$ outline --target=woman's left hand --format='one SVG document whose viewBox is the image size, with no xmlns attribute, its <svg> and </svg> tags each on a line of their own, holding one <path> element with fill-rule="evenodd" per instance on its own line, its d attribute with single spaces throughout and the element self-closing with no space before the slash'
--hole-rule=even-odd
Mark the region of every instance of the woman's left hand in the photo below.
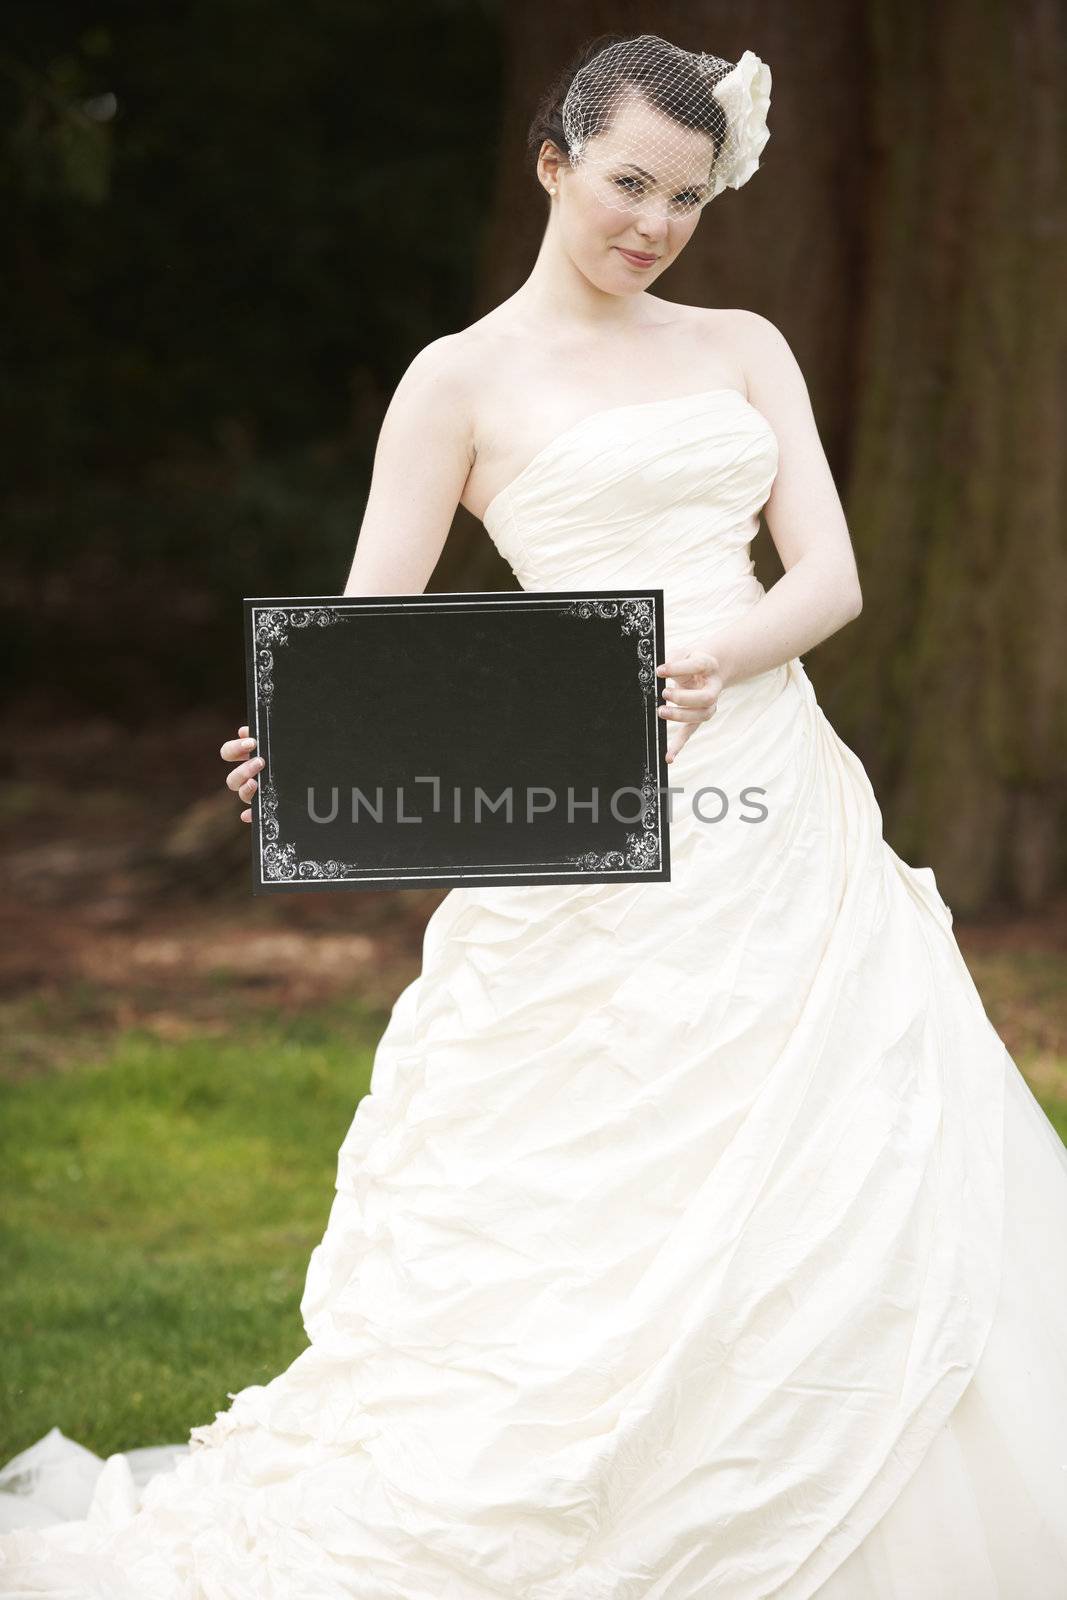
<svg viewBox="0 0 1067 1600">
<path fill-rule="evenodd" d="M 717 700 L 724 685 L 718 659 L 706 646 L 689 645 L 667 653 L 667 660 L 656 668 L 657 675 L 668 680 L 664 690 L 664 704 L 658 708 L 658 716 L 682 725 L 668 740 L 666 759 L 670 763 L 701 722 L 709 720 L 716 710 Z"/>
</svg>

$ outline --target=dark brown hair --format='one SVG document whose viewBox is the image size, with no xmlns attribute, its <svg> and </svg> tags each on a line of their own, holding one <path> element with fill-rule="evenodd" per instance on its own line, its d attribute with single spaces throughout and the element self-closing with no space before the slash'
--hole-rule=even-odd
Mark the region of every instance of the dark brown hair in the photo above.
<svg viewBox="0 0 1067 1600">
<path fill-rule="evenodd" d="M 673 45 L 656 35 L 643 35 L 648 43 L 636 62 L 620 62 L 606 71 L 594 94 L 583 94 L 579 120 L 582 139 L 608 129 L 621 94 L 631 85 L 652 104 L 684 126 L 707 132 L 712 139 L 717 160 L 727 133 L 726 115 L 712 88 L 729 68 L 727 64 L 718 75 L 705 75 Z M 635 36 L 612 32 L 595 36 L 580 47 L 543 96 L 528 127 L 526 147 L 535 164 L 544 140 L 551 140 L 566 160 L 570 155 L 562 115 L 563 103 L 575 74 L 609 44 L 619 43 Z"/>
</svg>

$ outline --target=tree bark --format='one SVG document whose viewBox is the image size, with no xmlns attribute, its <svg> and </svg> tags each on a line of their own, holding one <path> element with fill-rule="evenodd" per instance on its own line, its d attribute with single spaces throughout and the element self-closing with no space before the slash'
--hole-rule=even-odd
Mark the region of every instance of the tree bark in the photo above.
<svg viewBox="0 0 1067 1600">
<path fill-rule="evenodd" d="M 1064 418 L 1064 260 L 1063 119 L 1057 96 L 1065 65 L 1063 11 L 1054 0 L 974 8 L 959 0 L 934 8 L 899 8 L 878 0 L 868 8 L 874 66 L 871 110 L 876 151 L 869 197 L 869 253 L 847 507 L 866 599 L 860 622 L 827 644 L 819 662 L 837 678 L 826 710 L 868 766 L 894 846 L 910 861 L 932 864 L 949 903 L 964 916 L 997 902 L 1035 908 L 1063 883 L 1067 696 L 1059 655 L 1067 630 L 1067 562 L 1062 505 Z"/>
</svg>

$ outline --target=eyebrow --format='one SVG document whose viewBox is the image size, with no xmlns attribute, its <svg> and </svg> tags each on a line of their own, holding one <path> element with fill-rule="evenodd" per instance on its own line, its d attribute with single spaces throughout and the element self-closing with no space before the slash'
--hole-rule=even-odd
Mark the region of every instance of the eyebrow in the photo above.
<svg viewBox="0 0 1067 1600">
<path fill-rule="evenodd" d="M 658 181 L 653 175 L 631 162 L 621 164 L 631 168 L 642 176 L 654 183 Z M 694 184 L 685 185 L 688 187 L 694 187 L 703 189 L 708 187 L 707 181 L 699 181 Z"/>
</svg>

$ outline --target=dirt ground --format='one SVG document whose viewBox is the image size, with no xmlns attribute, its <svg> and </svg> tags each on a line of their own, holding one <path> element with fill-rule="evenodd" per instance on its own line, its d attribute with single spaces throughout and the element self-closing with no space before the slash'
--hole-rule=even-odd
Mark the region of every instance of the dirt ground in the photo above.
<svg viewBox="0 0 1067 1600">
<path fill-rule="evenodd" d="M 202 714 L 132 733 L 105 718 L 28 722 L 24 710 L 17 723 L 5 722 L 0 746 L 0 808 L 5 824 L 0 852 L 0 1012 L 4 1025 L 3 1075 L 11 1080 L 101 1048 L 116 1027 L 139 1026 L 167 1039 L 195 1031 L 227 1033 L 255 1011 L 298 1012 L 357 995 L 385 1012 L 420 965 L 425 922 L 446 891 L 402 890 L 251 896 L 251 830 L 238 819 L 242 804 L 223 785 L 228 768 L 218 755 L 220 742 L 238 731 Z M 1066 894 L 1039 915 L 993 914 L 955 929 L 971 969 L 991 956 L 1063 956 L 1067 949 Z M 994 1018 L 1010 1048 L 1033 1030 L 1034 1016 L 1012 1018 L 1007 991 Z M 1055 1054 L 1063 1047 L 1059 1017 L 1047 1042 Z"/>
<path fill-rule="evenodd" d="M 253 896 L 251 892 L 251 829 L 239 820 L 242 804 L 223 784 L 230 767 L 219 758 L 219 745 L 237 732 L 199 714 L 177 725 L 129 732 L 104 718 L 4 728 L 0 748 L 0 810 L 5 824 L 0 854 L 0 1013 L 4 1021 L 3 1075 L 18 1078 L 70 1052 L 92 1054 L 116 1027 L 139 1026 L 167 1039 L 193 1032 L 231 1033 L 236 1021 L 256 1011 L 292 1013 L 355 996 L 386 1011 L 401 988 L 419 969 L 425 923 L 446 890 L 373 891 Z"/>
</svg>

